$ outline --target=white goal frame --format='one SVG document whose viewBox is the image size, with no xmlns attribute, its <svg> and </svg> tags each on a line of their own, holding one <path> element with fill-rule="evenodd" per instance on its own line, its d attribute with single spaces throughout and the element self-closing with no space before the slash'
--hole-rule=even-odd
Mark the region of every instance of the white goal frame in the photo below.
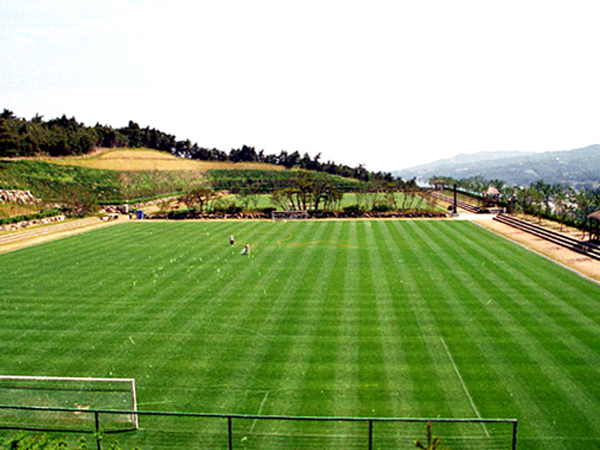
<svg viewBox="0 0 600 450">
<path fill-rule="evenodd" d="M 300 210 L 301 211 L 272 211 L 272 221 L 283 220 L 304 220 L 308 219 L 308 212 Z"/>
<path fill-rule="evenodd" d="M 133 378 L 105 378 L 83 377 L 70 377 L 48 376 L 22 376 L 0 375 L 0 380 L 8 380 L 45 381 L 53 381 L 88 382 L 92 383 L 97 382 L 105 382 L 128 383 L 131 385 L 132 407 L 133 412 L 137 413 L 137 401 L 135 379 Z M 139 429 L 139 425 L 138 414 L 133 414 L 133 422 L 136 430 Z"/>
</svg>

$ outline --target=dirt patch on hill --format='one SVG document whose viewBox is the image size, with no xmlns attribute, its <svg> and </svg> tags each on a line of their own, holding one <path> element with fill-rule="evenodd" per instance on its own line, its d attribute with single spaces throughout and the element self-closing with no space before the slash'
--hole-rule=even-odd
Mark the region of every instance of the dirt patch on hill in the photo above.
<svg viewBox="0 0 600 450">
<path fill-rule="evenodd" d="M 239 163 L 191 160 L 177 157 L 166 152 L 144 149 L 102 149 L 84 156 L 55 158 L 43 158 L 45 162 L 63 165 L 73 165 L 95 169 L 125 171 L 193 171 L 215 169 L 278 170 L 286 170 L 281 166 L 259 163 Z"/>
</svg>

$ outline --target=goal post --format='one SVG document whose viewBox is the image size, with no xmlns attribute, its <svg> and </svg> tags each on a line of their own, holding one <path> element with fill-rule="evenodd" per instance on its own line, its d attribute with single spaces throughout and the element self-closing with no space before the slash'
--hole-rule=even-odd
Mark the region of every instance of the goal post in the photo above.
<svg viewBox="0 0 600 450">
<path fill-rule="evenodd" d="M 272 221 L 285 220 L 306 220 L 309 216 L 307 211 L 272 211 Z"/>
<path fill-rule="evenodd" d="M 65 409 L 67 411 L 21 410 L 14 410 L 9 413 L 3 409 L 0 418 L 0 426 L 11 425 L 68 429 L 94 425 L 95 417 L 89 410 L 108 410 L 137 412 L 135 378 L 94 378 L 43 376 L 14 376 L 0 375 L 0 403 L 5 406 L 15 406 Z M 103 429 L 139 429 L 138 414 L 103 414 Z"/>
</svg>

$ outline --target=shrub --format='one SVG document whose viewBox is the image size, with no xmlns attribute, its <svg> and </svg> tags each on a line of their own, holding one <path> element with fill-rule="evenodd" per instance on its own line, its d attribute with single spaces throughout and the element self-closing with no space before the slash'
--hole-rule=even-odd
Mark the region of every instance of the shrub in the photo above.
<svg viewBox="0 0 600 450">
<path fill-rule="evenodd" d="M 343 212 L 347 214 L 360 214 L 362 211 L 361 207 L 357 204 L 353 204 L 353 205 L 346 206 L 343 208 Z"/>
<path fill-rule="evenodd" d="M 377 212 L 385 212 L 390 211 L 390 208 L 387 203 L 378 202 L 374 204 L 372 208 L 372 211 Z"/>
</svg>

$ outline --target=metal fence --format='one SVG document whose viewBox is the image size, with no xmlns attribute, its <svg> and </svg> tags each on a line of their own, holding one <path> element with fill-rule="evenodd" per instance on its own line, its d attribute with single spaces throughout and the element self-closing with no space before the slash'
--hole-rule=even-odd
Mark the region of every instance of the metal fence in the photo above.
<svg viewBox="0 0 600 450">
<path fill-rule="evenodd" d="M 278 416 L 115 410 L 0 405 L 0 430 L 19 430 L 54 433 L 80 433 L 91 434 L 96 442 L 97 449 L 101 450 L 107 436 L 118 436 L 119 442 L 128 448 L 159 449 L 185 448 L 234 450 L 273 449 L 343 449 L 374 450 L 414 448 L 416 439 L 426 445 L 428 436 L 439 438 L 443 447 L 450 449 L 492 449 L 515 450 L 517 441 L 517 419 L 391 418 Z M 139 419 L 139 429 L 135 426 Z"/>
</svg>

